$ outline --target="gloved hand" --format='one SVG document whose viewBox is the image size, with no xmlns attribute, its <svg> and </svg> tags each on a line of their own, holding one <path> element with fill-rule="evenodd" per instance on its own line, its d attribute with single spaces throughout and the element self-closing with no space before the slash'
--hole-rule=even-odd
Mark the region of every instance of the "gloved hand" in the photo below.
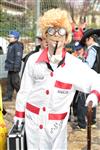
<svg viewBox="0 0 100 150">
<path fill-rule="evenodd" d="M 96 95 L 92 93 L 93 94 L 88 95 L 87 99 L 86 100 L 85 106 L 88 106 L 90 101 L 92 101 L 92 107 L 94 107 L 98 106 L 98 99 Z"/>
<path fill-rule="evenodd" d="M 20 118 L 15 116 L 14 119 L 14 124 L 17 124 L 18 126 L 18 128 L 22 128 L 21 127 L 24 122 L 24 118 Z"/>
</svg>

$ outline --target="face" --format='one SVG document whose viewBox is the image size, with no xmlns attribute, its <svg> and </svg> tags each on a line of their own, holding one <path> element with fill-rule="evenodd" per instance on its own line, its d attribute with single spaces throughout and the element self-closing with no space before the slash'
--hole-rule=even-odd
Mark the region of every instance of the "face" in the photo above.
<svg viewBox="0 0 100 150">
<path fill-rule="evenodd" d="M 93 39 L 90 37 L 88 38 L 86 38 L 85 42 L 87 46 L 90 46 L 92 43 Z"/>
<path fill-rule="evenodd" d="M 10 43 L 12 43 L 16 41 L 17 41 L 17 39 L 13 37 L 9 37 L 8 39 Z"/>
<path fill-rule="evenodd" d="M 64 46 L 64 42 L 65 44 L 67 32 L 65 28 L 61 28 L 49 27 L 47 30 L 46 34 L 47 38 L 48 46 L 49 47 L 52 49 L 54 49 L 56 45 L 56 43 L 58 43 L 57 48 L 63 48 Z"/>
<path fill-rule="evenodd" d="M 78 54 L 81 55 L 85 54 L 84 53 L 84 49 L 82 48 L 78 50 Z"/>
</svg>

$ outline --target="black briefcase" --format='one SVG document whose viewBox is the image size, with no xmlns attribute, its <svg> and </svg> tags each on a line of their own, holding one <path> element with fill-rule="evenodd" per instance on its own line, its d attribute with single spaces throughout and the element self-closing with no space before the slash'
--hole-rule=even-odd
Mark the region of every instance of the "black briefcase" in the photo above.
<svg viewBox="0 0 100 150">
<path fill-rule="evenodd" d="M 13 125 L 11 129 L 8 134 L 7 139 L 7 150 L 27 150 L 26 137 L 25 132 L 24 125 L 23 123 L 20 129 L 19 130 L 17 125 Z"/>
</svg>

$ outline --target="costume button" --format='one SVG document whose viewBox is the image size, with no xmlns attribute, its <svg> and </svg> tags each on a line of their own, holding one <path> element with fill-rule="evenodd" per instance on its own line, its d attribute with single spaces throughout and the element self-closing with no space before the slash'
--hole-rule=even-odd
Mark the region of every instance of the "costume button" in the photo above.
<svg viewBox="0 0 100 150">
<path fill-rule="evenodd" d="M 43 111 L 46 111 L 46 107 L 43 107 Z"/>
<path fill-rule="evenodd" d="M 43 129 L 43 125 L 42 124 L 38 127 L 41 129 Z"/>
<path fill-rule="evenodd" d="M 53 77 L 53 72 L 52 73 L 51 71 L 50 76 Z"/>
<path fill-rule="evenodd" d="M 49 90 L 46 90 L 46 94 L 48 95 L 49 94 Z"/>
</svg>

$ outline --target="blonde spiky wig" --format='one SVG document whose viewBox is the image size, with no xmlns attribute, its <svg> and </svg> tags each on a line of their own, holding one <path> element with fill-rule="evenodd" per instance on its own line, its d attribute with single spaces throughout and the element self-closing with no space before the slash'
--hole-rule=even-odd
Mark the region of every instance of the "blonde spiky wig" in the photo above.
<svg viewBox="0 0 100 150">
<path fill-rule="evenodd" d="M 68 11 L 62 10 L 59 8 L 54 9 L 54 8 L 50 10 L 48 10 L 48 11 L 44 13 L 44 15 L 39 18 L 38 23 L 40 30 L 43 35 L 46 34 L 47 29 L 50 27 L 61 27 L 65 28 L 68 34 L 67 41 L 68 42 L 70 42 L 71 38 L 71 30 L 72 32 L 71 26 L 69 14 L 66 12 Z"/>
</svg>

